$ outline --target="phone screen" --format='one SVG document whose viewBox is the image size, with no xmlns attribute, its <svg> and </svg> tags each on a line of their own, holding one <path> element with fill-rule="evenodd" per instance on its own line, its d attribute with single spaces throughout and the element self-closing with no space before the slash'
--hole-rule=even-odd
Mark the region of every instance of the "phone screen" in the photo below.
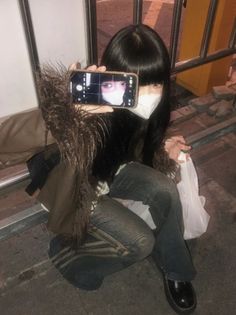
<svg viewBox="0 0 236 315">
<path fill-rule="evenodd" d="M 70 90 L 72 97 L 73 103 L 89 104 L 98 105 L 109 105 L 117 107 L 129 107 L 127 108 L 135 107 L 136 105 L 138 82 L 138 78 L 136 74 L 119 72 L 99 72 L 79 71 L 75 71 L 71 73 L 70 82 Z"/>
</svg>

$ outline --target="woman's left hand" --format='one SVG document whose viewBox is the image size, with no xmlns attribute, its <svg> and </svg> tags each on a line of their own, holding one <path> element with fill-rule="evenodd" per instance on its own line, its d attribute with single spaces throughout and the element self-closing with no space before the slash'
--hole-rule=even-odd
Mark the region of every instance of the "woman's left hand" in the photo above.
<svg viewBox="0 0 236 315">
<path fill-rule="evenodd" d="M 165 142 L 165 143 L 164 147 L 170 158 L 177 162 L 177 163 L 181 163 L 182 162 L 178 159 L 181 151 L 185 152 L 186 154 L 187 159 L 189 158 L 189 154 L 188 152 L 191 148 L 191 146 L 187 145 L 185 140 L 183 136 L 175 136 L 168 138 Z"/>
</svg>

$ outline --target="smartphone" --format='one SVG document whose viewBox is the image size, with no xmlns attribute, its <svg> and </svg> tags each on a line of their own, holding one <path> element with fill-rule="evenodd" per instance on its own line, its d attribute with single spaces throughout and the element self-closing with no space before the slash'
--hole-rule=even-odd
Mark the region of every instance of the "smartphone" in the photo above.
<svg viewBox="0 0 236 315">
<path fill-rule="evenodd" d="M 113 72 L 101 72 L 87 71 L 77 70 L 72 72 L 70 78 L 70 92 L 72 96 L 72 102 L 81 104 L 102 105 L 108 105 L 119 108 L 131 108 L 135 107 L 137 103 L 138 89 L 138 77 L 135 73 Z"/>
</svg>

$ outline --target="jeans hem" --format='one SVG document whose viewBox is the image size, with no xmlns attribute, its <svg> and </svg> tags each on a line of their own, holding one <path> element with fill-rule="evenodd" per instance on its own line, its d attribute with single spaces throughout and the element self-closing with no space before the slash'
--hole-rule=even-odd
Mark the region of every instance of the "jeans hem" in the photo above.
<svg viewBox="0 0 236 315">
<path fill-rule="evenodd" d="M 196 273 L 193 274 L 188 276 L 185 274 L 180 274 L 173 272 L 167 272 L 169 273 L 164 273 L 164 277 L 165 275 L 167 279 L 175 281 L 183 281 L 190 282 L 195 279 Z"/>
</svg>

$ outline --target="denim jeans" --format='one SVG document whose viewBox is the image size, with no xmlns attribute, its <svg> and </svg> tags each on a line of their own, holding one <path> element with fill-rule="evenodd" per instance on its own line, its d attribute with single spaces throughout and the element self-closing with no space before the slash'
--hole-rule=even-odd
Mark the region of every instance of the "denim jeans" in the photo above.
<svg viewBox="0 0 236 315">
<path fill-rule="evenodd" d="M 50 256 L 55 265 L 63 273 L 70 273 L 70 269 L 74 271 L 70 277 L 85 278 L 87 282 L 93 277 L 103 278 L 151 255 L 159 268 L 169 279 L 183 281 L 191 281 L 196 274 L 188 248 L 183 238 L 183 225 L 181 204 L 176 186 L 167 176 L 147 166 L 133 162 L 126 165 L 115 178 L 111 186 L 109 195 L 101 196 L 90 220 L 91 224 L 86 243 L 76 250 L 66 246 L 62 248 L 55 240 L 50 245 Z M 153 232 L 146 223 L 139 217 L 113 198 L 125 199 L 139 201 L 148 206 L 153 220 L 157 228 Z"/>
</svg>

